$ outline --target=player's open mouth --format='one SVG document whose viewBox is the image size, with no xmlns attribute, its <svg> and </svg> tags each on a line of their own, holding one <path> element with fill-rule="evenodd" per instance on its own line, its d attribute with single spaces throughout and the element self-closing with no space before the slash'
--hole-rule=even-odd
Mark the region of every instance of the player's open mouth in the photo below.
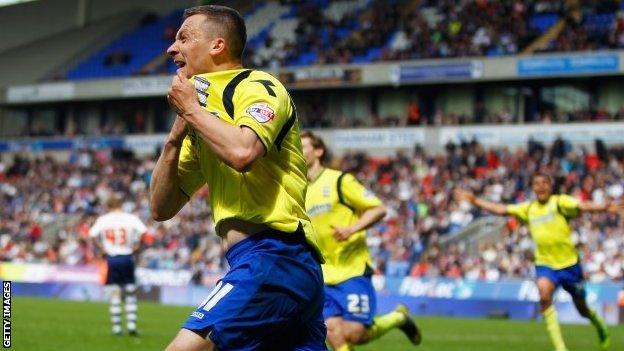
<svg viewBox="0 0 624 351">
<path fill-rule="evenodd" d="M 178 68 L 181 68 L 185 66 L 186 64 L 185 62 L 179 61 L 174 61 L 174 62 Z"/>
</svg>

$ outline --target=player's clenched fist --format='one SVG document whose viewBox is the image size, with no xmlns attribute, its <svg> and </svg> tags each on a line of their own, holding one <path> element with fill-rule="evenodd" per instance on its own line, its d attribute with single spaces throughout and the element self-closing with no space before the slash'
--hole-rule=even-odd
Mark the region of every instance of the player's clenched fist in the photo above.
<svg viewBox="0 0 624 351">
<path fill-rule="evenodd" d="M 170 105 L 180 117 L 184 118 L 196 109 L 200 107 L 197 98 L 195 90 L 193 86 L 186 77 L 182 74 L 180 69 L 178 69 L 173 79 L 167 95 L 167 98 Z"/>
</svg>

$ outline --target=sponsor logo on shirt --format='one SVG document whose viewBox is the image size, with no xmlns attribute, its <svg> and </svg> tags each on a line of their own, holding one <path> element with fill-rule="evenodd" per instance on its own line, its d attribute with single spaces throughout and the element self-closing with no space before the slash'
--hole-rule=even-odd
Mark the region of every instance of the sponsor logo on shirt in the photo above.
<svg viewBox="0 0 624 351">
<path fill-rule="evenodd" d="M 309 216 L 312 217 L 325 213 L 330 212 L 332 208 L 332 206 L 329 202 L 325 204 L 315 205 L 313 206 L 307 211 Z"/>
<path fill-rule="evenodd" d="M 269 122 L 274 119 L 275 115 L 274 111 L 271 107 L 264 103 L 254 103 L 247 108 L 246 112 L 256 120 L 261 123 Z"/>
<path fill-rule="evenodd" d="M 530 224 L 539 224 L 554 220 L 555 217 L 553 213 L 549 213 L 547 214 L 530 218 Z"/>
</svg>

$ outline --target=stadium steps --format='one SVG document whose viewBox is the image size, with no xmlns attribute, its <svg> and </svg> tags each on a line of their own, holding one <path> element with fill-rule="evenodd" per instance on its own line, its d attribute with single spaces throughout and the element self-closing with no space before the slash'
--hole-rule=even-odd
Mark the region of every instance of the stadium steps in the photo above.
<svg viewBox="0 0 624 351">
<path fill-rule="evenodd" d="M 556 22 L 544 33 L 536 39 L 519 53 L 522 55 L 529 55 L 534 53 L 537 51 L 547 49 L 550 43 L 558 37 L 565 29 L 567 25 L 567 21 L 566 18 L 570 19 L 578 23 L 580 23 L 582 16 L 581 8 L 579 0 L 566 0 L 566 15 L 561 19 Z"/>
<path fill-rule="evenodd" d="M 521 51 L 521 55 L 529 55 L 534 53 L 537 51 L 546 49 L 550 43 L 558 37 L 562 33 L 566 26 L 566 20 L 564 19 L 559 20 L 552 26 L 543 34 L 536 39 L 524 49 Z"/>
<path fill-rule="evenodd" d="M 501 241 L 506 227 L 506 220 L 502 217 L 489 216 L 477 219 L 467 226 L 463 228 L 456 233 L 451 235 L 442 236 L 440 239 L 440 245 L 443 250 L 453 244 L 457 244 L 469 254 L 474 255 L 478 254 L 480 245 L 487 243 L 492 243 Z"/>
<path fill-rule="evenodd" d="M 121 14 L 116 14 L 81 28 L 73 29 L 52 35 L 4 52 L 0 53 L 0 67 L 11 67 L 10 71 L 5 69 L 0 77 L 0 86 L 34 83 L 43 80 L 54 80 L 62 77 L 67 69 L 88 56 L 92 53 L 97 51 L 106 43 L 136 25 L 142 16 L 141 12 L 137 17 L 137 9 Z"/>
<path fill-rule="evenodd" d="M 53 220 L 45 221 L 42 224 L 42 239 L 49 242 L 55 242 L 58 238 L 61 231 L 67 228 L 73 228 L 77 226 L 80 220 L 81 216 L 76 214 L 60 214 L 53 217 Z"/>
</svg>

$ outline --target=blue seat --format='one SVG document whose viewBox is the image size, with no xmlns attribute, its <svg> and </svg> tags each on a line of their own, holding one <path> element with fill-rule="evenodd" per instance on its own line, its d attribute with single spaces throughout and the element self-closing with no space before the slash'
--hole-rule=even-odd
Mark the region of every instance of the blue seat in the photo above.
<svg viewBox="0 0 624 351">
<path fill-rule="evenodd" d="M 317 61 L 318 55 L 316 52 L 308 52 L 300 55 L 296 61 L 295 65 L 303 66 L 307 65 L 311 65 Z"/>
<path fill-rule="evenodd" d="M 616 19 L 615 14 L 609 13 L 605 13 L 601 14 L 589 14 L 584 17 L 583 23 L 590 32 L 597 33 L 604 33 L 609 31 L 612 27 Z"/>
<path fill-rule="evenodd" d="M 529 21 L 529 27 L 536 29 L 541 33 L 543 33 L 553 26 L 559 19 L 559 16 L 555 13 L 542 13 L 538 14 L 532 15 Z"/>
<path fill-rule="evenodd" d="M 125 76 L 131 75 L 135 73 L 151 60 L 165 52 L 170 43 L 164 37 L 164 32 L 167 27 L 172 26 L 177 28 L 180 24 L 182 11 L 175 11 L 169 15 L 152 23 L 138 27 L 124 34 L 69 71 L 67 74 L 67 79 L 79 79 L 104 77 Z M 124 52 L 129 54 L 129 59 L 127 64 L 110 65 L 106 66 L 104 63 L 107 56 L 119 52 Z"/>
</svg>

